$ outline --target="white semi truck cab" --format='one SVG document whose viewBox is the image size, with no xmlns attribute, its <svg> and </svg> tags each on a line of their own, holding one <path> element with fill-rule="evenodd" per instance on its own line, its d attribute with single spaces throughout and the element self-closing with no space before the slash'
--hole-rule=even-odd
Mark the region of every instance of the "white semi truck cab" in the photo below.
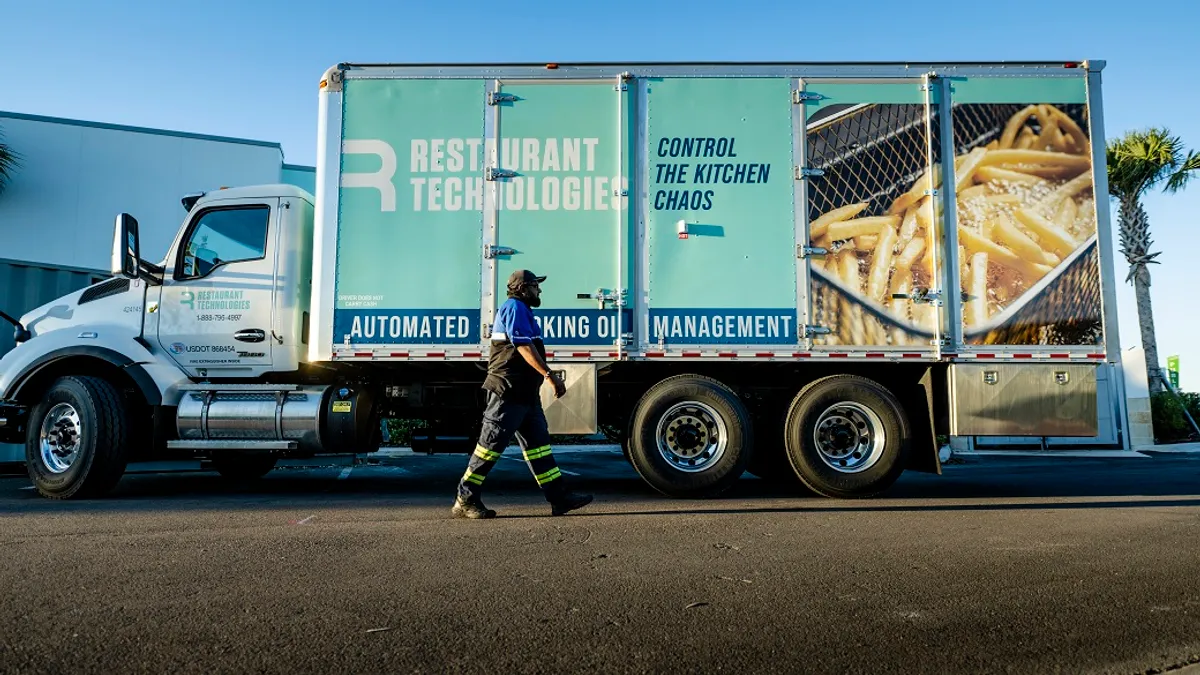
<svg viewBox="0 0 1200 675">
<path fill-rule="evenodd" d="M 338 64 L 320 79 L 316 195 L 285 185 L 244 187 L 186 196 L 184 224 L 159 264 L 142 261 L 136 219 L 121 213 L 114 227 L 112 278 L 14 318 L 18 346 L 0 360 L 0 442 L 24 443 L 28 470 L 41 495 L 60 498 L 100 495 L 116 484 L 129 460 L 202 456 L 225 476 L 260 477 L 280 458 L 375 451 L 392 419 L 419 420 L 410 445 L 419 452 L 471 452 L 477 435 L 493 318 L 511 271 L 528 268 L 548 277 L 537 314 L 552 366 L 567 379 L 567 396 L 542 395 L 553 434 L 604 434 L 620 444 L 643 480 L 667 496 L 719 494 L 747 471 L 843 498 L 878 494 L 906 470 L 939 472 L 937 435 L 1096 437 L 1100 379 L 1112 383 L 1119 359 L 1100 94 L 1102 61 L 1011 64 L 540 64 L 481 66 Z"/>
<path fill-rule="evenodd" d="M 266 473 L 281 453 L 335 452 L 347 428 L 331 426 L 322 409 L 355 403 L 360 391 L 348 383 L 339 397 L 324 378 L 306 374 L 309 308 L 312 280 L 313 196 L 290 185 L 266 185 L 223 190 L 183 198 L 188 216 L 160 265 L 140 260 L 137 220 L 123 213 L 115 224 L 112 278 L 38 308 L 20 319 L 20 346 L 0 360 L 0 390 L 5 392 L 3 432 L 12 440 L 29 443 L 28 463 L 46 496 L 65 497 L 108 489 L 124 468 L 124 460 L 161 455 L 163 450 L 210 456 L 221 472 L 241 476 Z M 14 402 L 43 399 L 33 406 L 34 439 L 24 437 L 31 410 Z M 106 457 L 90 456 L 89 446 L 121 445 Z M 361 434 L 364 417 L 342 413 L 336 419 L 355 417 Z M 197 382 L 221 382 L 220 390 Z"/>
</svg>

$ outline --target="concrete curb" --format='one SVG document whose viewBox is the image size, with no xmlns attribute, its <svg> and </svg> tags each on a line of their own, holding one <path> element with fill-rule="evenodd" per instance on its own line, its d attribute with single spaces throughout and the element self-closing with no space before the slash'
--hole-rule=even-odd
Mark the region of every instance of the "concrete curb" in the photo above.
<svg viewBox="0 0 1200 675">
<path fill-rule="evenodd" d="M 1029 457 L 1054 458 L 1144 458 L 1148 459 L 1152 456 L 1133 450 L 1049 450 L 1044 451 L 1024 450 L 994 450 L 955 451 L 953 456 L 964 457 L 986 456 L 1003 457 Z"/>
<path fill-rule="evenodd" d="M 1140 452 L 1169 453 L 1189 454 L 1187 453 L 1200 453 L 1200 443 L 1180 443 L 1178 444 L 1170 444 L 1147 446 L 1140 446 L 1134 449 Z"/>
</svg>

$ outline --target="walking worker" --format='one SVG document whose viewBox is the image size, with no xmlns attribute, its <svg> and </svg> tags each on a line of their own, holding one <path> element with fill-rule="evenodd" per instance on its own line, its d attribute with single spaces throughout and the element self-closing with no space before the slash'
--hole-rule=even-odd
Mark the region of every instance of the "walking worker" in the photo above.
<svg viewBox="0 0 1200 675">
<path fill-rule="evenodd" d="M 552 454 L 549 430 L 539 394 L 540 387 L 546 384 L 553 387 L 557 399 L 566 393 L 565 383 L 547 365 L 541 332 L 531 309 L 540 306 L 541 284 L 547 277 L 537 276 L 529 270 L 517 270 L 509 277 L 507 285 L 508 298 L 498 309 L 492 331 L 488 374 L 482 387 L 488 393 L 480 437 L 467 469 L 458 485 L 457 496 L 452 512 L 455 517 L 476 519 L 493 518 L 497 512 L 485 507 L 481 500 L 482 483 L 515 435 L 533 475 L 551 506 L 552 515 L 559 516 L 588 505 L 594 497 L 574 493 L 569 490 Z"/>
</svg>

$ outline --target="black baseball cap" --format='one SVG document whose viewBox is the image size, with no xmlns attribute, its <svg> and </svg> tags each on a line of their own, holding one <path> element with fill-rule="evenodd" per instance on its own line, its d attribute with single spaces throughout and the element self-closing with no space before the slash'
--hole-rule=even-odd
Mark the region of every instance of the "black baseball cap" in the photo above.
<svg viewBox="0 0 1200 675">
<path fill-rule="evenodd" d="M 515 288 L 521 285 L 536 282 L 540 284 L 546 280 L 547 276 L 538 276 L 529 270 L 516 270 L 510 276 L 508 280 L 508 287 Z"/>
</svg>

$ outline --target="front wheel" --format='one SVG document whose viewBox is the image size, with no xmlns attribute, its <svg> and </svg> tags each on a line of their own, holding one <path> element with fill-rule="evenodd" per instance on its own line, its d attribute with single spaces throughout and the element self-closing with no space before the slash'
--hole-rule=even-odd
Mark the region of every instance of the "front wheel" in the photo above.
<svg viewBox="0 0 1200 675">
<path fill-rule="evenodd" d="M 891 392 L 874 380 L 850 375 L 835 375 L 815 381 L 801 390 L 792 403 L 785 426 L 785 441 L 788 458 L 798 477 L 812 490 L 827 497 L 846 498 L 868 497 L 878 494 L 892 485 L 904 469 L 910 445 L 908 421 L 903 408 Z"/>
<path fill-rule="evenodd" d="M 129 429 L 126 405 L 119 391 L 107 380 L 89 376 L 66 376 L 55 381 L 31 414 L 26 445 L 26 466 L 31 480 L 41 495 L 55 499 L 81 498 L 98 496 L 110 490 L 120 479 L 126 467 L 129 438 Z"/>
<path fill-rule="evenodd" d="M 702 497 L 716 495 L 731 486 L 744 472 L 752 447 L 752 428 L 748 412 L 735 393 L 725 385 L 713 379 L 695 375 L 682 375 L 663 380 L 650 389 L 636 405 L 627 445 L 631 463 L 644 480 L 661 493 L 675 497 Z"/>
</svg>

